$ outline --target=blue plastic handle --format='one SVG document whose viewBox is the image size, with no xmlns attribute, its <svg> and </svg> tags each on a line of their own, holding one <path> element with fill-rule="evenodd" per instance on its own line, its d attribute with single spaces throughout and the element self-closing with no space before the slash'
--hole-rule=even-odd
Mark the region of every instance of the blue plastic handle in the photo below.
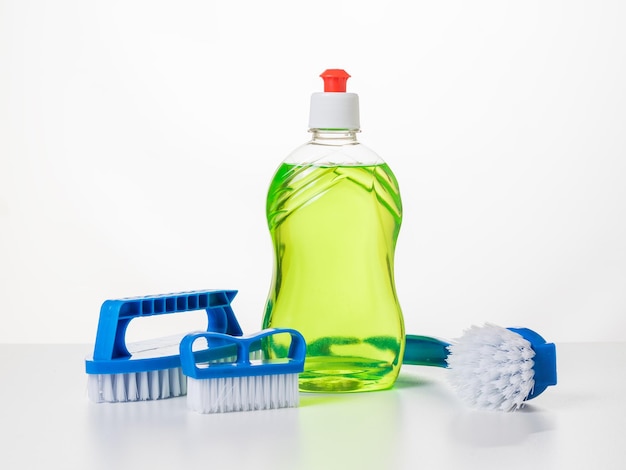
<svg viewBox="0 0 626 470">
<path fill-rule="evenodd" d="M 208 329 L 236 336 L 242 335 L 242 331 L 236 319 L 230 304 L 237 293 L 237 290 L 205 290 L 152 296 L 134 297 L 115 300 L 107 300 L 102 304 L 101 308 L 93 357 L 95 361 L 127 358 L 131 356 L 126 346 L 125 336 L 128 325 L 132 319 L 160 315 L 206 309 L 208 320 Z"/>
<path fill-rule="evenodd" d="M 113 300 L 107 300 L 102 304 L 93 356 L 84 362 L 87 374 L 109 374 L 141 372 L 167 369 L 180 367 L 180 359 L 177 349 L 175 354 L 166 353 L 157 346 L 148 355 L 144 353 L 132 355 L 127 348 L 125 336 L 128 325 L 134 318 L 199 310 L 205 309 L 208 318 L 207 330 L 219 332 L 234 336 L 242 336 L 242 331 L 230 305 L 237 292 L 236 290 L 203 290 L 169 294 L 135 297 Z M 219 354 L 217 349 L 210 354 Z"/>
<path fill-rule="evenodd" d="M 407 334 L 405 338 L 405 347 L 403 359 L 404 364 L 432 366 L 447 368 L 448 347 L 450 343 L 432 337 Z"/>
<path fill-rule="evenodd" d="M 297 330 L 278 328 L 269 328 L 252 335 L 236 337 L 225 334 L 210 332 L 199 332 L 187 334 L 181 341 L 180 349 L 181 366 L 184 374 L 195 379 L 204 379 L 222 377 L 233 377 L 254 376 L 298 373 L 303 371 L 306 351 L 306 343 L 303 336 Z M 286 333 L 292 337 L 287 357 L 283 358 L 251 362 L 249 358 L 251 349 L 256 350 L 261 340 L 267 337 Z M 195 354 L 192 349 L 194 342 L 202 338 L 206 339 L 209 346 L 208 353 L 212 350 L 211 345 L 216 345 L 219 351 L 230 351 L 236 359 L 231 362 L 225 362 L 213 363 L 204 367 L 198 367 L 197 358 L 205 355 L 203 350 Z"/>
</svg>

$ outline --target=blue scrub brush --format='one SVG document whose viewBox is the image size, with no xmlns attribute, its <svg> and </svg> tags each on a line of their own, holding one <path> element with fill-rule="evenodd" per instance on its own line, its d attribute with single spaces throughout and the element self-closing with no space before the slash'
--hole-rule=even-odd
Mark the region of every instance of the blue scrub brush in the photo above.
<svg viewBox="0 0 626 470">
<path fill-rule="evenodd" d="M 126 331 L 130 322 L 155 315 L 172 314 L 191 311 L 205 310 L 208 318 L 207 330 L 241 337 L 242 331 L 229 304 L 238 292 L 234 290 L 205 290 L 162 295 L 106 300 L 101 307 L 93 356 L 85 360 L 85 366 L 88 377 L 87 393 L 90 400 L 97 403 L 106 402 L 123 402 L 160 399 L 185 395 L 187 391 L 186 379 L 181 370 L 179 344 L 183 334 L 126 345 Z M 210 360 L 206 353 L 202 360 Z"/>
<path fill-rule="evenodd" d="M 536 332 L 526 328 L 504 328 L 490 323 L 481 327 L 473 326 L 454 342 L 448 342 L 427 336 L 407 335 L 403 364 L 435 366 L 449 368 L 449 381 L 461 399 L 474 408 L 507 411 L 512 411 L 521 408 L 527 400 L 537 397 L 548 387 L 557 383 L 556 362 L 556 349 L 554 343 L 549 343 Z"/>
<path fill-rule="evenodd" d="M 297 330 L 270 328 L 253 335 L 238 337 L 209 332 L 190 333 L 183 338 L 180 344 L 180 354 L 183 373 L 188 377 L 187 388 L 187 408 L 200 413 L 217 413 L 295 407 L 299 404 L 298 378 L 304 367 L 306 343 L 302 335 Z M 286 357 L 265 360 L 255 358 L 262 357 L 262 346 L 269 336 L 290 335 L 289 347 L 285 349 Z M 216 358 L 220 356 L 231 356 L 218 361 L 203 361 L 202 356 L 207 353 Z M 205 340 L 206 347 L 198 351 L 194 351 L 194 343 L 199 340 Z"/>
</svg>

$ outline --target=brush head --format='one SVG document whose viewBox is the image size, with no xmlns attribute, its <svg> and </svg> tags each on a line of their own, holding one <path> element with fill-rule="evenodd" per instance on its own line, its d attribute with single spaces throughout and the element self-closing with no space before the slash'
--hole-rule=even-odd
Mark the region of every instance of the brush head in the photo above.
<svg viewBox="0 0 626 470">
<path fill-rule="evenodd" d="M 447 360 L 449 370 L 449 381 L 456 390 L 461 399 L 473 407 L 492 410 L 511 411 L 521 408 L 526 401 L 539 395 L 547 386 L 556 384 L 556 358 L 554 344 L 549 344 L 537 333 L 528 329 L 503 328 L 492 324 L 487 324 L 481 327 L 473 326 L 464 332 L 463 336 L 448 347 L 449 353 Z"/>
<path fill-rule="evenodd" d="M 183 372 L 188 377 L 187 407 L 191 410 L 200 413 L 218 413 L 238 411 L 247 411 L 294 407 L 299 404 L 298 383 L 299 373 L 303 371 L 306 346 L 303 336 L 297 330 L 271 328 L 252 335 L 238 337 L 212 332 L 200 332 L 187 334 L 180 343 L 181 364 Z M 290 337 L 290 341 L 286 357 L 265 359 L 264 349 L 271 347 L 272 341 L 281 335 Z M 198 358 L 215 349 L 230 353 L 220 361 L 199 361 Z M 198 351 L 194 351 L 194 345 L 198 340 L 205 341 L 206 346 Z"/>
</svg>

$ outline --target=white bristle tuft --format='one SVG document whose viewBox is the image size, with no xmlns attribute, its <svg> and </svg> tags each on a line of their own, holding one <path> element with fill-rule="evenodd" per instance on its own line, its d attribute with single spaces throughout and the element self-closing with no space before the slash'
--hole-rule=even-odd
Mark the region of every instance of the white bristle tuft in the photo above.
<svg viewBox="0 0 626 470">
<path fill-rule="evenodd" d="M 137 386 L 139 391 L 138 396 L 138 400 L 150 400 L 150 387 L 148 377 L 148 372 L 142 372 L 136 374 Z"/>
<path fill-rule="evenodd" d="M 163 399 L 185 395 L 187 390 L 187 380 L 180 367 L 165 370 L 120 374 L 89 374 L 87 390 L 89 399 L 97 403 L 108 402 L 112 403 Z"/>
<path fill-rule="evenodd" d="M 150 399 L 155 400 L 161 398 L 159 391 L 160 391 L 160 379 L 159 381 L 160 374 L 160 370 L 148 371 L 149 393 Z"/>
<path fill-rule="evenodd" d="M 128 376 L 128 384 L 127 397 L 128 397 L 130 401 L 134 401 L 138 399 L 139 394 L 138 391 L 137 378 L 137 374 L 135 373 L 129 373 Z"/>
<path fill-rule="evenodd" d="M 449 370 L 449 381 L 459 394 L 460 398 L 472 406 L 485 409 L 508 411 L 519 409 L 534 388 L 534 352 L 529 341 L 513 331 L 491 324 L 480 327 L 473 326 L 455 343 L 449 346 L 449 355 L 447 359 Z"/>
<path fill-rule="evenodd" d="M 187 408 L 200 413 L 217 413 L 297 407 L 299 403 L 298 380 L 299 373 L 285 374 L 201 379 L 188 378 Z"/>
</svg>

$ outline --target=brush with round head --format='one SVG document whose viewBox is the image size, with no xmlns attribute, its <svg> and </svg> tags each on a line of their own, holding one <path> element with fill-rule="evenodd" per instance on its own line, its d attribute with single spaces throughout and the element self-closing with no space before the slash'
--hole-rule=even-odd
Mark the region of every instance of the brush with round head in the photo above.
<svg viewBox="0 0 626 470">
<path fill-rule="evenodd" d="M 449 381 L 461 399 L 474 408 L 493 410 L 512 411 L 523 407 L 526 401 L 539 396 L 549 385 L 556 385 L 556 352 L 554 343 L 548 343 L 535 331 L 525 328 L 504 328 L 490 323 L 481 327 L 473 326 L 465 331 L 461 337 L 451 343 L 426 336 L 407 335 L 404 359 L 404 364 L 437 366 L 449 368 Z"/>
</svg>

